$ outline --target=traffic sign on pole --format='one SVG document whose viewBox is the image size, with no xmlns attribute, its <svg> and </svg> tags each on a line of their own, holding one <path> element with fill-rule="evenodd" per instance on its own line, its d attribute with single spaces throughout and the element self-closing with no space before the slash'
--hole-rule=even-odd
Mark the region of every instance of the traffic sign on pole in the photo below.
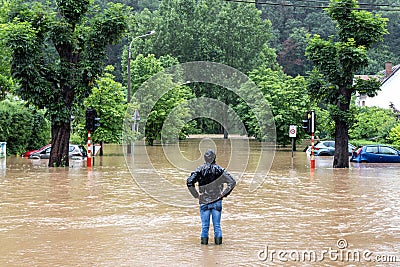
<svg viewBox="0 0 400 267">
<path fill-rule="evenodd" d="M 295 125 L 290 125 L 289 128 L 289 136 L 292 140 L 292 158 L 294 157 L 295 145 L 295 141 L 297 133 L 297 126 Z"/>
<path fill-rule="evenodd" d="M 290 125 L 289 130 L 289 137 L 295 138 L 297 133 L 297 126 L 295 125 Z"/>
</svg>

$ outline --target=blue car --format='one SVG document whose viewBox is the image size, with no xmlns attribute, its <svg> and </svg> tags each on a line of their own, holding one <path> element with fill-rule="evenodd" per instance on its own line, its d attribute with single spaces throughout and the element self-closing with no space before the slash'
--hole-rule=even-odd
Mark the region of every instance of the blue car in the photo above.
<svg viewBox="0 0 400 267">
<path fill-rule="evenodd" d="M 400 163 L 400 152 L 392 147 L 385 145 L 365 145 L 352 154 L 350 161 L 354 162 L 377 163 Z"/>
</svg>

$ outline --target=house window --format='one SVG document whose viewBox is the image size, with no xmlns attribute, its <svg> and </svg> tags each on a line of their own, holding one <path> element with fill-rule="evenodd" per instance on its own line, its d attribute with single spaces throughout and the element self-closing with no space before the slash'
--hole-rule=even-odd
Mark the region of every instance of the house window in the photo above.
<svg viewBox="0 0 400 267">
<path fill-rule="evenodd" d="M 365 101 L 363 99 L 361 106 L 364 107 L 365 107 Z"/>
</svg>

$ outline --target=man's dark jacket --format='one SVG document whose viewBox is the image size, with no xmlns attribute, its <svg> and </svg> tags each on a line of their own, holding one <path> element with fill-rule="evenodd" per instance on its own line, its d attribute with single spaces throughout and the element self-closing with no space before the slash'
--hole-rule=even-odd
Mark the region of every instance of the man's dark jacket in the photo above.
<svg viewBox="0 0 400 267">
<path fill-rule="evenodd" d="M 221 167 L 215 163 L 215 155 L 213 160 L 211 163 L 207 162 L 207 159 L 205 155 L 206 162 L 202 165 L 197 168 L 190 176 L 187 180 L 187 185 L 190 192 L 194 198 L 199 198 L 199 204 L 208 204 L 219 200 L 229 195 L 232 190 L 235 187 L 236 183 L 232 176 Z M 198 183 L 199 187 L 199 193 L 196 189 L 195 184 Z M 226 186 L 224 189 L 224 184 Z"/>
</svg>

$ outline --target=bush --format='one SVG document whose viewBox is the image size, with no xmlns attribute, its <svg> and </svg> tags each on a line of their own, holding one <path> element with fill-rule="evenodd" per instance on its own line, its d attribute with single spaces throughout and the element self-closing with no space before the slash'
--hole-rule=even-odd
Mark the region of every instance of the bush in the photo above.
<svg viewBox="0 0 400 267">
<path fill-rule="evenodd" d="M 50 124 L 48 120 L 47 120 L 42 112 L 39 112 L 35 110 L 33 110 L 33 127 L 30 136 L 28 140 L 27 146 L 25 150 L 30 150 L 39 148 L 51 142 L 50 128 Z"/>
<path fill-rule="evenodd" d="M 395 115 L 392 110 L 388 109 L 384 109 L 375 107 L 364 107 L 358 108 L 358 112 L 355 118 L 355 122 L 349 130 L 349 139 L 360 139 L 373 140 L 379 142 L 385 142 L 387 139 L 390 131 L 396 124 Z"/>
<path fill-rule="evenodd" d="M 390 133 L 389 131 L 389 136 L 388 138 L 391 143 L 395 146 L 399 147 L 400 145 L 400 125 L 397 126 L 391 129 Z"/>
<path fill-rule="evenodd" d="M 48 124 L 43 114 L 30 109 L 17 102 L 12 102 L 8 100 L 5 100 L 0 103 L 0 120 L 1 124 L 0 131 L 0 141 L 4 141 L 7 142 L 7 155 L 14 155 L 21 154 L 29 149 L 35 149 L 49 143 L 50 129 Z"/>
</svg>

